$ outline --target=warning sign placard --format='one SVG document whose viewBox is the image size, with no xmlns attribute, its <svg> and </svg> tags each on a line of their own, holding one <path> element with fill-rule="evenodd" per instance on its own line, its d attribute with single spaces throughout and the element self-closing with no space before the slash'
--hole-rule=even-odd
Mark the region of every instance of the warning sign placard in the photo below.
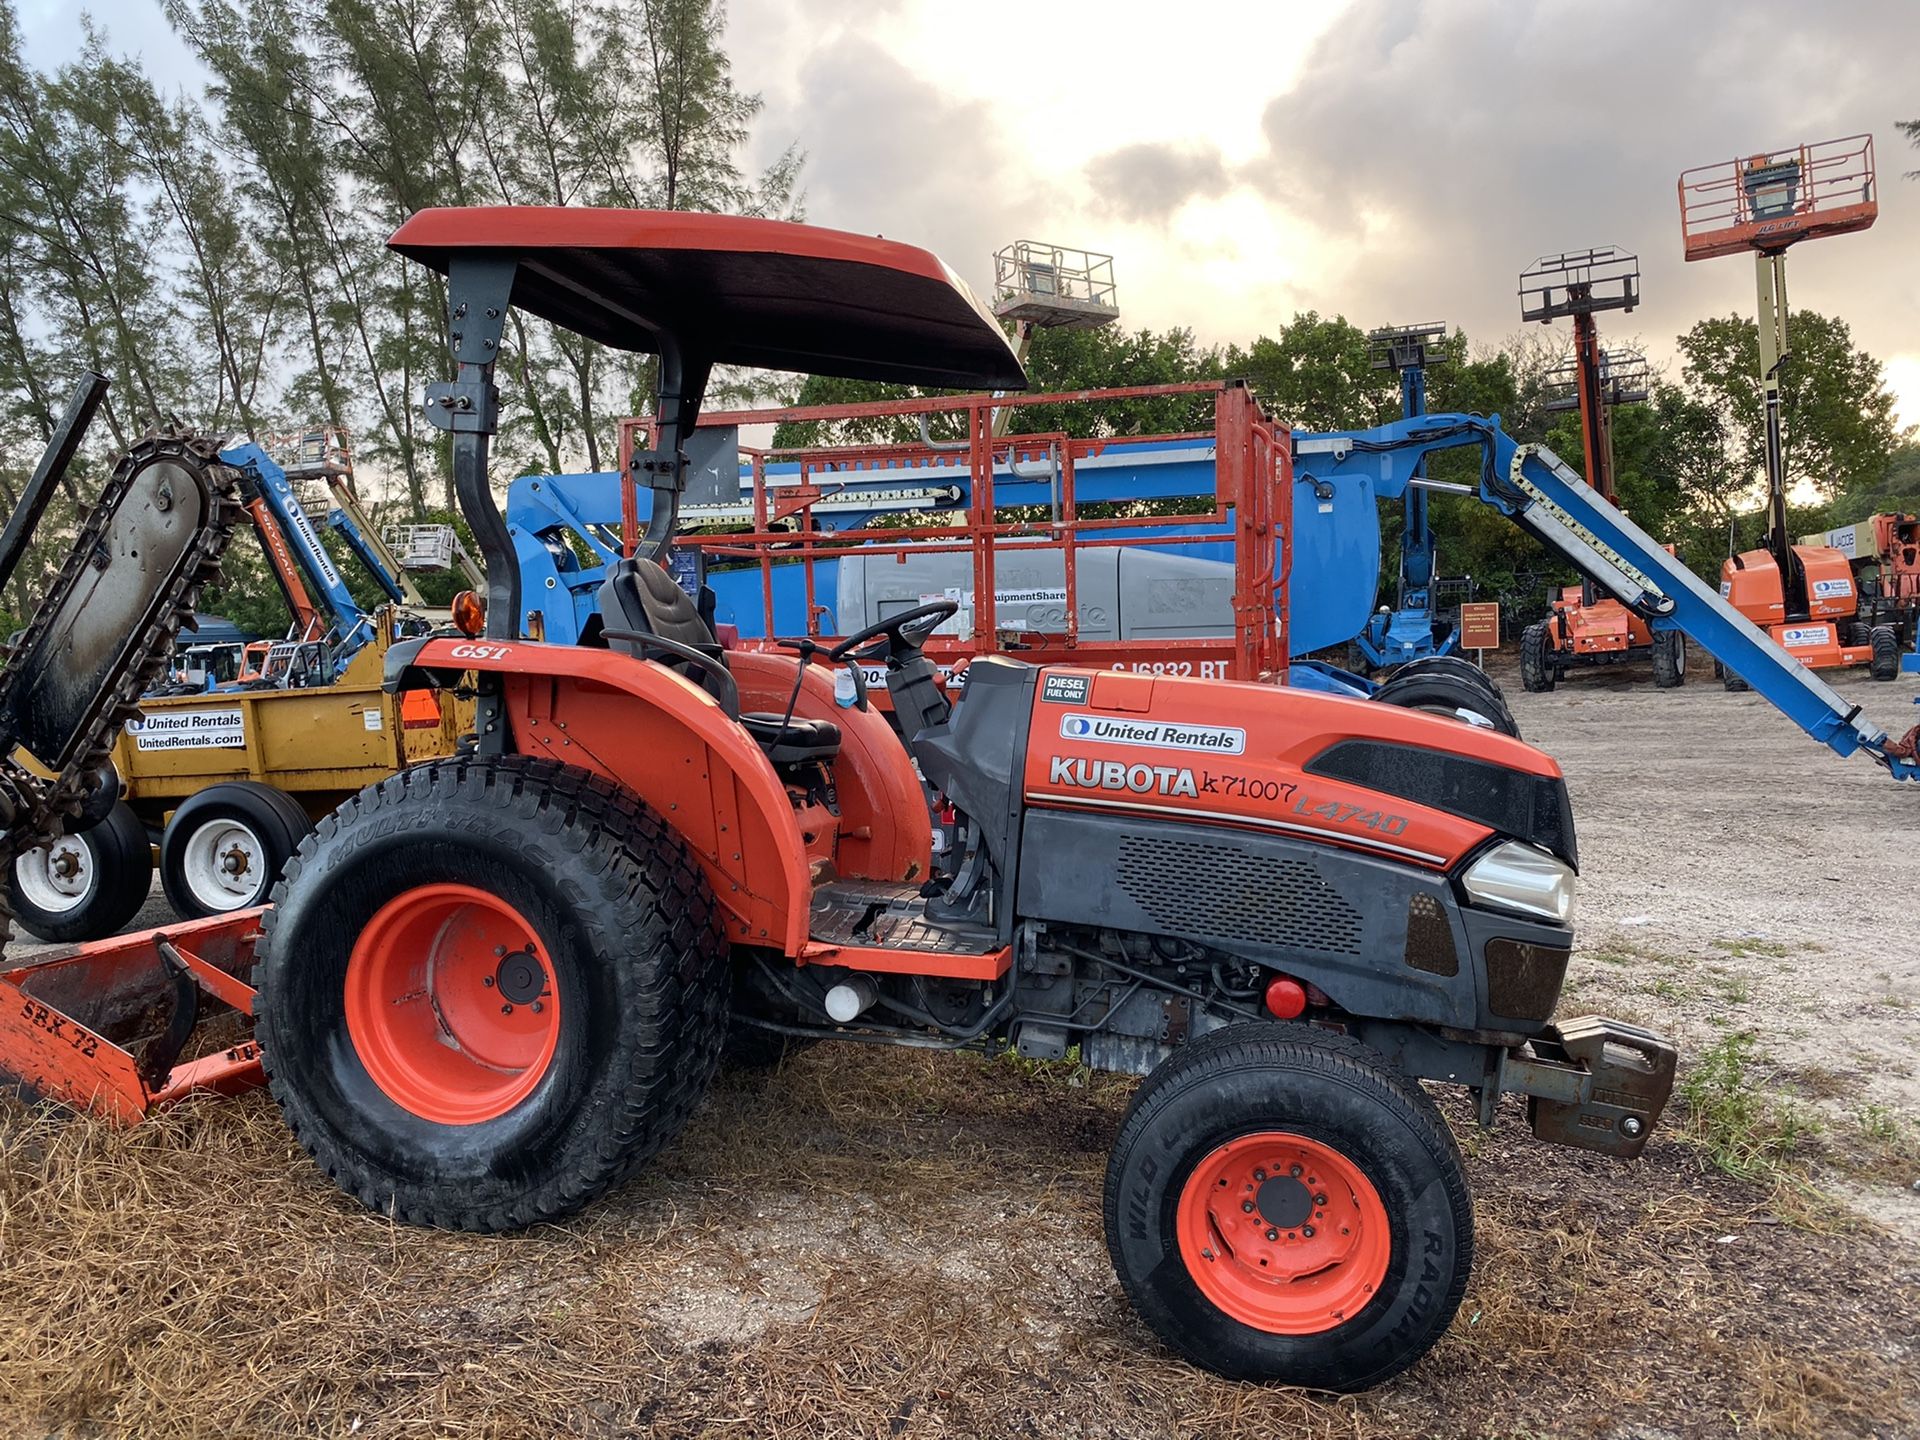
<svg viewBox="0 0 1920 1440">
<path fill-rule="evenodd" d="M 1459 649 L 1498 649 L 1500 642 L 1500 606 L 1493 602 L 1463 603 L 1460 608 L 1460 630 Z"/>
<path fill-rule="evenodd" d="M 146 751 L 222 748 L 245 748 L 244 710 L 237 708 L 214 709 L 172 710 L 151 713 L 128 724 L 127 730 L 135 739 L 137 750 Z"/>
</svg>

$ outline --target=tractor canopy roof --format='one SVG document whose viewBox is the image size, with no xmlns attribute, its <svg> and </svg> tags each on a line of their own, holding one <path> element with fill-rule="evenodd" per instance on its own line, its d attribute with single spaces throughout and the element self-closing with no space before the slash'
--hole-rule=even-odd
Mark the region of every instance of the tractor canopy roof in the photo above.
<svg viewBox="0 0 1920 1440">
<path fill-rule="evenodd" d="M 459 255 L 515 260 L 513 305 L 612 347 L 655 352 L 663 330 L 706 361 L 941 387 L 1024 389 L 1026 377 L 1002 330 L 958 277 L 930 252 L 898 242 L 786 222 L 683 212 L 553 207 L 428 208 L 413 215 L 389 240 L 389 247 L 445 274 Z"/>
</svg>

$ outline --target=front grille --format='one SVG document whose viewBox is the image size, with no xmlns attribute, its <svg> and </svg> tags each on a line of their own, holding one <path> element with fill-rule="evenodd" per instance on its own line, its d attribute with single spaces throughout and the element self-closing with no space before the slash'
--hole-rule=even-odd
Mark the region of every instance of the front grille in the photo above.
<svg viewBox="0 0 1920 1440">
<path fill-rule="evenodd" d="M 1485 948 L 1489 1010 L 1498 1017 L 1541 1022 L 1552 1017 L 1570 958 L 1570 949 L 1543 946 L 1506 938 L 1490 940 Z"/>
<path fill-rule="evenodd" d="M 1307 861 L 1261 854 L 1232 843 L 1155 839 L 1125 837 L 1120 848 L 1118 880 L 1121 891 L 1159 924 L 1177 933 L 1355 956 L 1360 954 L 1364 928 L 1361 916 Z"/>
</svg>

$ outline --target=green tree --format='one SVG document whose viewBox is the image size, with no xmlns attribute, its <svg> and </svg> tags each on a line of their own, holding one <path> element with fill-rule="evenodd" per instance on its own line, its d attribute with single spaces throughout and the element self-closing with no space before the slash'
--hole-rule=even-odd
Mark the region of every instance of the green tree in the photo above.
<svg viewBox="0 0 1920 1440">
<path fill-rule="evenodd" d="M 1855 345 L 1846 322 L 1811 311 L 1795 311 L 1789 323 L 1790 352 L 1781 367 L 1781 427 L 1788 484 L 1809 483 L 1824 498 L 1883 477 L 1898 436 L 1893 417 L 1894 402 L 1881 363 Z M 1732 316 L 1700 321 L 1677 341 L 1683 361 L 1683 382 L 1689 394 L 1715 412 L 1724 441 L 1718 493 L 1710 502 L 1730 510 L 1753 502 L 1765 485 L 1765 436 L 1757 325 L 1753 320 Z"/>
<path fill-rule="evenodd" d="M 1246 350 L 1229 346 L 1222 361 L 1226 373 L 1249 381 L 1270 415 L 1295 429 L 1318 431 L 1370 428 L 1399 414 L 1399 383 L 1391 371 L 1374 369 L 1369 356 L 1366 332 L 1340 316 L 1325 318 L 1311 311 L 1296 315 L 1275 338 L 1260 335 Z"/>
</svg>

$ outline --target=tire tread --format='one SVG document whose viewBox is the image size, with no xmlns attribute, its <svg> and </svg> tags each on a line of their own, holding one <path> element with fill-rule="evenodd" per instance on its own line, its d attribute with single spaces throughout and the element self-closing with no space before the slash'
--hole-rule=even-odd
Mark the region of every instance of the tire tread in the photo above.
<svg viewBox="0 0 1920 1440">
<path fill-rule="evenodd" d="M 300 1142 L 330 1178 L 369 1208 L 406 1223 L 485 1232 L 517 1230 L 573 1214 L 630 1177 L 685 1127 L 717 1068 L 726 1025 L 726 942 L 705 880 L 677 835 L 635 795 L 601 776 L 545 758 L 459 756 L 411 768 L 364 790 L 320 822 L 289 863 L 263 921 L 258 982 L 264 1038 L 262 1059 L 272 1093 Z M 596 1133 L 572 1164 L 510 1201 L 478 1205 L 402 1206 L 373 1170 L 344 1149 L 335 1150 L 322 1126 L 302 1122 L 307 1107 L 298 1078 L 275 1064 L 270 1041 L 284 960 L 277 935 L 280 898 L 348 831 L 399 805 L 422 806 L 449 792 L 504 808 L 524 828 L 545 831 L 580 858 L 568 875 L 613 908 L 646 908 L 674 948 L 662 964 L 617 948 L 610 963 L 648 966 L 644 1003 L 626 1018 L 632 1070 L 616 1088 L 618 1101 L 588 1113 Z"/>
</svg>

